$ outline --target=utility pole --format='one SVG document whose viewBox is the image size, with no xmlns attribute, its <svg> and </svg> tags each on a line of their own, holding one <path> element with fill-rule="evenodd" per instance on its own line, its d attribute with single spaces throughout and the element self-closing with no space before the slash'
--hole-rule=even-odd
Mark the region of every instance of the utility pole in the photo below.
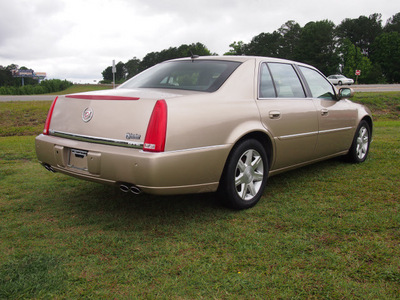
<svg viewBox="0 0 400 300">
<path fill-rule="evenodd" d="M 115 89 L 115 75 L 116 71 L 115 60 L 113 60 L 112 66 L 113 80 L 113 89 Z"/>
</svg>

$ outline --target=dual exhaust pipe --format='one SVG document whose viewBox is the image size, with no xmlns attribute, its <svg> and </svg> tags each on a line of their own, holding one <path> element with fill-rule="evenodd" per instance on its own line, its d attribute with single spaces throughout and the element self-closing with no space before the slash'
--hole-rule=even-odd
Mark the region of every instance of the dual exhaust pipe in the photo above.
<svg viewBox="0 0 400 300">
<path fill-rule="evenodd" d="M 120 190 L 125 193 L 131 192 L 132 193 L 136 195 L 138 195 L 142 193 L 141 189 L 138 187 L 134 185 L 126 184 L 120 184 Z"/>
<path fill-rule="evenodd" d="M 56 172 L 49 164 L 44 163 L 42 164 L 45 169 L 53 173 L 57 173 Z"/>
<path fill-rule="evenodd" d="M 138 187 L 134 185 L 126 183 L 122 183 L 119 187 L 122 192 L 126 193 L 130 192 L 136 195 L 138 195 L 142 193 L 142 190 Z M 43 163 L 43 167 L 47 170 L 54 173 L 56 172 L 49 164 Z"/>
</svg>

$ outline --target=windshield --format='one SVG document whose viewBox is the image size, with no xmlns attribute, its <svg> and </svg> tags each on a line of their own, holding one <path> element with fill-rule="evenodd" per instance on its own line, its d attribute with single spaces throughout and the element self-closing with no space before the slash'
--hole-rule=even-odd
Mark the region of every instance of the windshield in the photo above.
<svg viewBox="0 0 400 300">
<path fill-rule="evenodd" d="M 136 88 L 158 88 L 177 89 L 198 91 L 213 92 L 219 89 L 220 87 L 240 64 L 240 62 L 208 60 L 190 60 L 186 61 L 172 61 L 159 64 L 137 75 L 119 87 L 120 88 L 127 88 L 131 89 Z"/>
</svg>

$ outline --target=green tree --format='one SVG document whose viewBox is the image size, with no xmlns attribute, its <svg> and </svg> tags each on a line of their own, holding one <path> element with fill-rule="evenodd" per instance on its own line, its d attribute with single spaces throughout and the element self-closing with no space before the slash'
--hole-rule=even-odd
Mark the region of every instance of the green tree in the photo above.
<svg viewBox="0 0 400 300">
<path fill-rule="evenodd" d="M 125 65 L 126 72 L 127 74 L 126 79 L 128 79 L 134 76 L 139 73 L 140 60 L 135 57 L 126 62 Z"/>
<path fill-rule="evenodd" d="M 234 41 L 233 43 L 228 46 L 231 48 L 228 52 L 227 52 L 223 55 L 245 55 L 246 53 L 246 43 L 245 45 L 243 41 L 237 41 L 239 42 Z"/>
<path fill-rule="evenodd" d="M 127 78 L 128 72 L 123 62 L 119 62 L 114 66 L 116 67 L 115 80 L 116 83 L 120 83 L 124 82 Z M 112 71 L 112 66 L 108 66 L 102 73 L 103 78 L 102 83 L 109 83 L 113 82 L 114 77 Z"/>
<path fill-rule="evenodd" d="M 253 38 L 250 43 L 246 45 L 245 50 L 245 55 L 251 55 L 271 57 L 279 57 L 279 51 L 281 43 L 281 35 L 277 30 L 272 33 L 261 33 Z"/>
<path fill-rule="evenodd" d="M 351 43 L 350 39 L 345 39 L 342 43 L 340 48 L 341 56 L 341 70 L 342 74 L 349 78 L 357 79 L 359 83 L 373 83 L 382 81 L 382 74 L 379 67 L 373 66 L 371 61 L 367 56 L 363 55 L 360 48 Z M 357 70 L 361 70 L 361 75 L 356 78 L 355 71 Z"/>
<path fill-rule="evenodd" d="M 300 37 L 302 29 L 300 25 L 293 20 L 289 20 L 278 29 L 281 36 L 281 40 L 279 52 L 279 56 L 286 59 L 297 60 L 299 55 L 297 53 L 299 45 Z"/>
<path fill-rule="evenodd" d="M 314 22 L 310 22 L 305 25 L 301 32 L 297 50 L 296 51 L 298 60 L 314 66 L 327 75 L 337 72 L 340 59 L 336 49 L 336 45 L 334 32 L 335 24 L 327 19 L 322 21 Z"/>
<path fill-rule="evenodd" d="M 171 47 L 160 52 L 152 52 L 147 54 L 140 63 L 139 70 L 142 71 L 154 65 L 162 62 L 168 60 L 172 59 L 185 57 L 189 57 L 193 54 L 194 55 L 207 56 L 212 55 L 210 51 L 208 50 L 206 46 L 200 43 L 194 43 L 189 45 L 183 44 L 177 48 L 175 47 Z"/>
<path fill-rule="evenodd" d="M 356 19 L 351 19 L 347 18 L 341 22 L 341 24 L 337 26 L 336 31 L 337 36 L 342 40 L 349 39 L 355 46 L 360 48 L 363 54 L 369 57 L 371 54 L 371 47 L 376 37 L 378 37 L 383 31 L 381 18 L 381 14 L 373 14 L 368 17 L 362 16 Z"/>
<path fill-rule="evenodd" d="M 207 48 L 206 46 L 201 43 L 194 43 L 189 45 L 183 44 L 178 47 L 172 47 L 163 50 L 159 52 L 154 52 L 148 53 L 141 61 L 135 57 L 127 62 L 126 63 L 120 62 L 116 65 L 116 70 L 115 79 L 117 83 L 121 83 L 126 80 L 134 76 L 142 71 L 166 60 L 177 58 L 185 57 L 189 57 L 193 54 L 203 56 L 213 55 Z M 110 66 L 102 71 L 103 79 L 101 82 L 105 83 L 109 83 L 113 81 L 112 67 Z"/>
<path fill-rule="evenodd" d="M 112 66 L 107 67 L 102 73 L 103 79 L 102 83 L 103 82 L 104 83 L 111 83 L 113 81 Z"/>
<path fill-rule="evenodd" d="M 384 75 L 389 83 L 399 83 L 400 81 L 400 33 L 395 31 L 387 33 L 384 33 L 378 37 L 376 39 L 373 45 L 373 54 L 372 58 L 374 62 L 378 63 L 381 67 Z"/>
<path fill-rule="evenodd" d="M 387 32 L 391 32 L 395 31 L 400 33 L 400 12 L 389 18 L 384 28 L 384 31 Z"/>
<path fill-rule="evenodd" d="M 126 68 L 124 63 L 120 61 L 116 65 L 115 82 L 117 83 L 121 83 L 126 80 L 127 74 Z"/>
</svg>

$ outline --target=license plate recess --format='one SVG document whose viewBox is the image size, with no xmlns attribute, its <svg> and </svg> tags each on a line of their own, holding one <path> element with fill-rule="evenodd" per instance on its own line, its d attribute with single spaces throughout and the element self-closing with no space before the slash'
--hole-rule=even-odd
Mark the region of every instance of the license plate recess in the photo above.
<svg viewBox="0 0 400 300">
<path fill-rule="evenodd" d="M 76 149 L 70 149 L 70 153 L 69 158 L 68 167 L 86 171 L 88 170 L 88 161 L 87 157 L 88 155 L 88 151 L 84 150 Z"/>
</svg>

